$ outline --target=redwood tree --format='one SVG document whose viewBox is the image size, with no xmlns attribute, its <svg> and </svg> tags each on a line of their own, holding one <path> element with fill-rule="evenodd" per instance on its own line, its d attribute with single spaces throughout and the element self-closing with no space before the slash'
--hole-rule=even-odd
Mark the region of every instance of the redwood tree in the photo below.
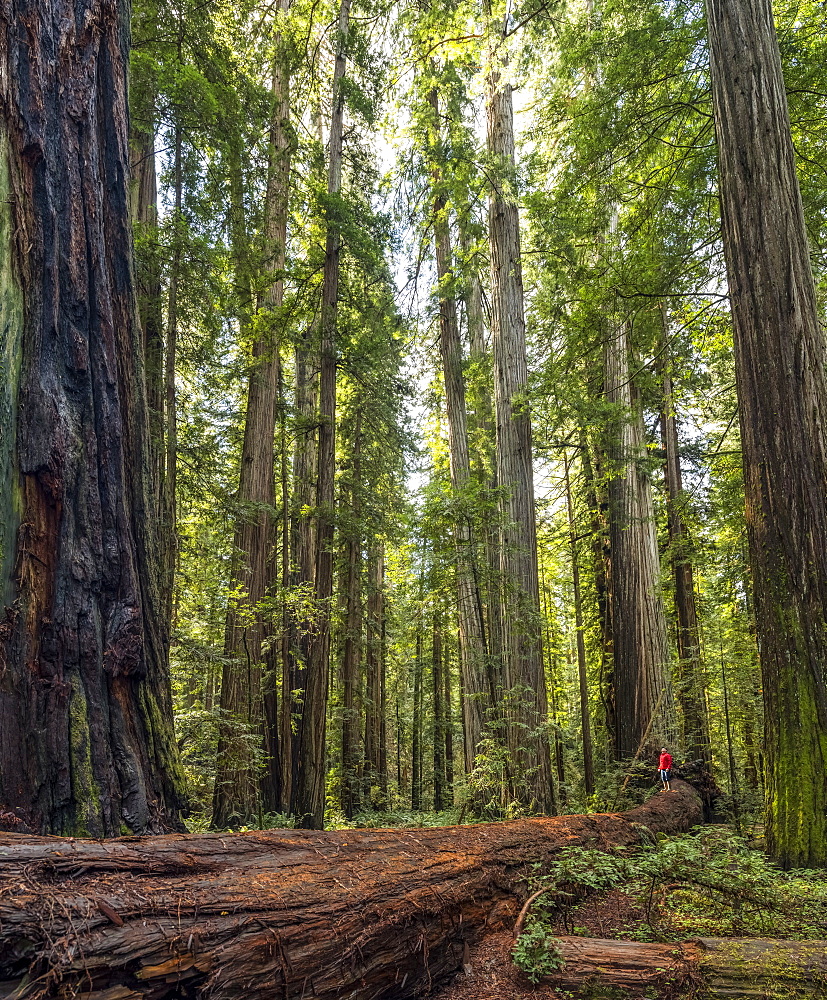
<svg viewBox="0 0 827 1000">
<path fill-rule="evenodd" d="M 500 568 L 506 591 L 502 622 L 503 680 L 508 697 L 507 716 L 508 743 L 518 777 L 513 791 L 526 806 L 547 812 L 556 807 L 547 733 L 548 715 L 546 682 L 542 660 L 531 418 L 524 396 L 528 381 L 523 285 L 516 180 L 512 87 L 493 61 L 502 55 L 492 53 L 492 64 L 486 80 L 487 151 L 499 170 L 489 195 L 489 233 L 491 253 L 491 300 L 495 398 L 497 480 L 502 489 L 500 547 Z M 491 27 L 494 37 L 502 29 Z"/>
<path fill-rule="evenodd" d="M 623 319 L 607 338 L 604 346 L 605 398 L 614 408 L 606 444 L 609 462 L 608 505 L 612 571 L 613 685 L 616 759 L 634 757 L 642 749 L 650 753 L 674 734 L 670 663 L 665 614 L 659 587 L 660 565 L 651 489 L 645 465 L 646 449 L 642 410 L 631 380 L 629 360 L 629 325 Z"/>
<path fill-rule="evenodd" d="M 733 318 L 737 390 L 740 414 L 747 522 L 765 703 L 768 823 L 766 829 L 768 849 L 787 867 L 827 864 L 827 451 L 827 395 L 824 338 L 819 322 L 781 65 L 770 0 L 707 0 L 712 87 L 719 160 L 723 236 Z"/>
<path fill-rule="evenodd" d="M 128 6 L 117 0 L 11 0 L 0 5 L 0 185 L 3 367 L 0 381 L 4 426 L 2 441 L 2 601 L 5 608 L 0 634 L 0 807 L 16 809 L 32 827 L 43 831 L 111 836 L 129 830 L 145 832 L 180 826 L 181 778 L 173 732 L 156 537 L 153 529 L 149 430 L 135 306 L 127 184 L 129 172 L 127 94 Z"/>
</svg>

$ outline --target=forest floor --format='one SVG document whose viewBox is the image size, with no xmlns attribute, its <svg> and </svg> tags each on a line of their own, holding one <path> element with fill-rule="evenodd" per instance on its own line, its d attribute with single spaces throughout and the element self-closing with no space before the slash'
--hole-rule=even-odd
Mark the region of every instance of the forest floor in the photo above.
<svg viewBox="0 0 827 1000">
<path fill-rule="evenodd" d="M 524 929 L 534 924 L 553 938 L 613 939 L 640 942 L 664 943 L 714 938 L 814 941 L 827 939 L 827 873 L 820 871 L 781 872 L 761 851 L 753 849 L 728 825 L 709 825 L 677 838 L 659 838 L 656 846 L 612 857 L 578 849 L 563 853 L 562 863 L 554 874 L 541 873 L 533 888 L 547 884 L 570 890 L 544 905 L 541 897 L 533 906 Z M 433 994 L 436 1000 L 566 1000 L 572 995 L 541 982 L 536 985 L 513 962 L 515 916 L 470 947 L 461 973 Z M 622 992 L 626 1000 L 640 1000 L 653 994 L 643 983 L 639 995 L 631 988 Z"/>
<path fill-rule="evenodd" d="M 435 1000 L 545 1000 L 567 1000 L 569 998 L 546 984 L 533 985 L 511 960 L 511 952 L 514 945 L 513 930 L 505 929 L 488 935 L 470 949 L 466 971 L 459 973 L 453 981 L 434 994 Z M 612 890 L 586 900 L 569 913 L 566 919 L 559 918 L 552 926 L 555 934 L 572 934 L 572 921 L 578 934 L 593 938 L 609 938 L 642 934 L 646 915 L 643 907 L 629 894 L 619 890 Z M 639 1000 L 635 996 L 629 995 L 628 1000 Z"/>
</svg>

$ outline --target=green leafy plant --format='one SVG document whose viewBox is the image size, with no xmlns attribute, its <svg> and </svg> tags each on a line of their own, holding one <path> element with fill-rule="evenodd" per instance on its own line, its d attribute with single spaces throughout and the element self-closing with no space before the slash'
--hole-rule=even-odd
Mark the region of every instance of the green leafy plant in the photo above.
<svg viewBox="0 0 827 1000">
<path fill-rule="evenodd" d="M 542 919 L 534 918 L 529 921 L 527 928 L 519 936 L 512 950 L 512 961 L 527 977 L 533 983 L 537 983 L 544 977 L 563 967 L 564 963 L 560 941 L 554 934 L 550 926 Z"/>
</svg>

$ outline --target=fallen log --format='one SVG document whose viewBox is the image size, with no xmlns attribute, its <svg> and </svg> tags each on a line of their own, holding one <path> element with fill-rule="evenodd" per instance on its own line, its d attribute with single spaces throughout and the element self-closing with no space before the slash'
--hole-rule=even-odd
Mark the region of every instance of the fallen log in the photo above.
<svg viewBox="0 0 827 1000">
<path fill-rule="evenodd" d="M 627 941 L 566 937 L 559 939 L 559 950 L 564 966 L 552 975 L 543 977 L 544 983 L 580 997 L 610 998 L 695 996 L 717 1000 L 765 1000 L 769 997 L 823 997 L 827 995 L 827 941 L 796 942 L 760 939 L 707 939 L 671 944 L 649 944 Z"/>
<path fill-rule="evenodd" d="M 344 1000 L 401 1000 L 426 993 L 434 982 L 460 968 L 468 946 L 488 928 L 514 919 L 521 899 L 528 895 L 526 878 L 564 846 L 623 847 L 645 843 L 655 832 L 680 833 L 701 822 L 701 803 L 691 786 L 676 780 L 672 790 L 627 813 L 529 819 L 465 827 L 321 832 L 297 830 L 123 838 L 103 842 L 0 834 L 0 996 L 80 998 L 84 1000 L 163 1000 L 169 998 L 288 1000 L 311 997 Z"/>
</svg>

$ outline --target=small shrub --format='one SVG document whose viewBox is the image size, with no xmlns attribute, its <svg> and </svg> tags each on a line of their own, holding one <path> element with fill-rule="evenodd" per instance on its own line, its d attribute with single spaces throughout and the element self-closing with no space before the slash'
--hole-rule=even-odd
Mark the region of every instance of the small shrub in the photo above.
<svg viewBox="0 0 827 1000">
<path fill-rule="evenodd" d="M 564 963 L 560 940 L 556 938 L 548 924 L 541 920 L 530 920 L 526 930 L 521 933 L 512 951 L 512 960 L 534 985 L 544 977 L 563 967 Z"/>
</svg>

